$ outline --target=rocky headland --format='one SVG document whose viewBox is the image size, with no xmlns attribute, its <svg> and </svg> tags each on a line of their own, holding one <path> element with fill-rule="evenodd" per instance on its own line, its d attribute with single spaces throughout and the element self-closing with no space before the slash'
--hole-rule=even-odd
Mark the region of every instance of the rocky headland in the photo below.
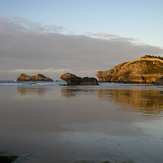
<svg viewBox="0 0 163 163">
<path fill-rule="evenodd" d="M 155 85 L 163 85 L 163 75 L 162 77 L 158 79 L 155 83 Z"/>
<path fill-rule="evenodd" d="M 61 79 L 67 82 L 67 85 L 98 85 L 98 82 L 96 78 L 90 77 L 84 77 L 82 78 L 70 73 L 66 73 L 62 75 L 61 75 L 60 79 Z"/>
<path fill-rule="evenodd" d="M 144 56 L 137 60 L 134 60 L 129 62 L 125 62 L 115 66 L 112 69 L 104 71 L 100 71 L 96 72 L 97 78 L 98 76 L 99 81 L 104 82 L 113 82 L 132 83 L 148 83 L 146 84 L 154 83 L 160 78 L 163 76 L 163 62 L 162 58 L 155 57 L 153 58 Z"/>
<path fill-rule="evenodd" d="M 53 80 L 41 74 L 37 74 L 36 76 L 31 75 L 33 76 L 29 76 L 25 74 L 21 74 L 17 79 L 17 81 L 44 81 L 49 82 L 53 81 Z"/>
</svg>

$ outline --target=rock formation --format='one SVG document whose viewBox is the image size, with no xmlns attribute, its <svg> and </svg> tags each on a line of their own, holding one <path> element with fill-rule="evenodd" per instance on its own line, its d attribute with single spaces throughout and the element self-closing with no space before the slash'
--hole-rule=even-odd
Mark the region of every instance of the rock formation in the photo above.
<svg viewBox="0 0 163 163">
<path fill-rule="evenodd" d="M 75 75 L 70 73 L 66 73 L 62 75 L 61 76 L 60 78 L 68 83 L 66 84 L 69 85 L 98 85 L 98 82 L 96 78 L 84 77 L 85 78 L 78 77 Z"/>
<path fill-rule="evenodd" d="M 156 79 L 155 85 L 163 85 L 163 75 L 162 77 L 157 80 Z"/>
<path fill-rule="evenodd" d="M 53 81 L 53 80 L 41 74 L 37 74 L 36 76 L 29 76 L 25 74 L 21 74 L 17 79 L 17 81 L 47 81 L 45 82 Z"/>
<path fill-rule="evenodd" d="M 163 76 L 163 60 L 156 58 L 143 58 L 129 62 L 122 63 L 118 65 L 113 67 L 112 69 L 105 71 L 100 71 L 96 72 L 97 78 L 98 76 L 99 81 L 106 82 L 114 82 L 133 83 L 153 83 L 158 79 Z"/>
<path fill-rule="evenodd" d="M 74 74 L 70 73 L 66 73 L 62 75 L 61 75 L 60 79 L 64 80 L 62 81 L 67 81 L 69 79 L 78 77 Z"/>
</svg>

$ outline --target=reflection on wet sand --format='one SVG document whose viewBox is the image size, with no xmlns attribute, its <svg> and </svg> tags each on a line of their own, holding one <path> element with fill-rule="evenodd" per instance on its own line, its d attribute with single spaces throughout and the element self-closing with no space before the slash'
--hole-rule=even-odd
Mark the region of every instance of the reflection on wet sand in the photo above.
<svg viewBox="0 0 163 163">
<path fill-rule="evenodd" d="M 141 112 L 147 114 L 159 114 L 163 109 L 163 91 L 149 90 L 124 90 L 106 89 L 87 89 L 81 88 L 83 89 L 67 88 L 63 87 L 61 90 L 61 95 L 64 97 L 68 98 L 74 96 L 76 96 L 80 91 L 80 93 L 84 92 L 82 93 L 88 92 L 86 93 L 96 92 L 97 99 L 98 98 L 106 100 L 113 101 L 117 103 L 124 104 L 131 107 L 123 107 L 123 111 L 130 111 Z"/>
<path fill-rule="evenodd" d="M 0 133 L 0 150 L 22 156 L 29 153 L 29 160 L 23 160 L 27 163 L 51 163 L 55 162 L 59 163 L 106 162 L 107 160 L 111 162 L 146 162 L 150 163 L 157 162 L 162 162 L 163 158 L 162 154 L 163 146 L 162 147 L 163 136 L 162 132 L 163 128 L 163 115 L 155 110 L 161 110 L 163 93 L 161 89 L 148 86 L 143 90 L 142 86 L 135 87 L 133 86 L 127 87 L 122 85 L 117 88 L 117 85 L 110 85 L 106 86 L 71 86 L 42 86 L 4 87 L 0 87 L 0 91 L 2 95 L 0 99 Z M 125 108 L 127 108 L 134 111 L 140 109 L 140 114 L 134 114 Z M 147 116 L 143 114 L 150 111 L 154 114 L 151 116 Z M 124 112 L 120 109 L 126 110 Z"/>
<path fill-rule="evenodd" d="M 17 88 L 18 92 L 22 95 L 28 95 L 32 94 L 39 95 L 39 96 L 44 94 L 46 90 L 45 88 L 41 87 L 31 87 L 25 86 L 27 87 L 23 86 L 18 86 Z"/>
<path fill-rule="evenodd" d="M 163 109 L 163 91 L 142 90 L 114 90 L 104 89 L 102 90 L 97 90 L 97 97 L 100 98 L 107 100 L 112 100 L 116 102 L 132 106 L 132 111 L 141 112 L 148 114 L 156 114 L 160 113 Z M 129 111 L 127 108 L 126 111 Z"/>
<path fill-rule="evenodd" d="M 76 95 L 73 89 L 61 89 L 61 95 L 64 97 L 68 98 Z"/>
<path fill-rule="evenodd" d="M 80 92 L 81 93 L 89 93 L 97 91 L 94 89 L 87 89 L 89 88 L 84 89 L 83 87 L 79 88 L 72 87 L 68 88 L 70 87 L 62 87 L 61 90 L 61 94 L 62 96 L 67 98 L 75 96 Z"/>
</svg>

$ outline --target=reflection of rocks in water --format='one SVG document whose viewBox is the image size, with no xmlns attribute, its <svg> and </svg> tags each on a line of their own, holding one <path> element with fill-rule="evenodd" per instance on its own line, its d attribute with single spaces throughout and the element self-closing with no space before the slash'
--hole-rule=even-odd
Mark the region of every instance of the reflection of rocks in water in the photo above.
<svg viewBox="0 0 163 163">
<path fill-rule="evenodd" d="M 45 88 L 37 87 L 32 87 L 18 86 L 17 88 L 18 92 L 22 95 L 28 95 L 32 94 L 39 95 L 43 95 L 45 92 L 46 91 Z"/>
<path fill-rule="evenodd" d="M 129 105 L 134 107 L 134 111 L 141 112 L 149 114 L 155 114 L 160 113 L 163 109 L 163 93 L 162 91 L 142 90 L 111 90 L 107 89 L 105 90 L 97 90 L 97 96 L 106 100 L 113 100 L 116 102 L 117 102 Z M 125 110 L 128 111 L 130 110 Z"/>
<path fill-rule="evenodd" d="M 89 93 L 94 92 L 97 90 L 91 89 L 84 89 L 82 86 L 81 89 L 77 88 L 72 88 L 64 87 L 62 88 L 61 89 L 61 94 L 62 96 L 67 98 L 75 96 L 80 92 L 81 93 Z"/>
<path fill-rule="evenodd" d="M 61 95 L 64 97 L 68 98 L 76 95 L 75 92 L 74 93 L 72 89 L 61 89 Z"/>
</svg>

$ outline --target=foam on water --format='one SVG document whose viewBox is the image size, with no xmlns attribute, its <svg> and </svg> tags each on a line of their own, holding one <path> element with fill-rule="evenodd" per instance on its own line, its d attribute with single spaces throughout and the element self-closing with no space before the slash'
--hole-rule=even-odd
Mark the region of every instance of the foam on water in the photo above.
<svg viewBox="0 0 163 163">
<path fill-rule="evenodd" d="M 103 89 L 104 86 L 106 90 L 107 89 L 111 89 L 122 90 L 120 89 L 127 90 L 129 89 L 134 90 L 162 90 L 163 88 L 163 86 L 156 86 L 152 84 L 144 84 L 128 83 L 122 83 L 106 82 L 99 82 L 99 89 Z M 52 82 L 37 82 L 29 81 L 31 82 L 23 81 L 9 81 L 11 80 L 4 81 L 6 80 L 2 81 L 4 80 L 0 81 L 0 86 L 56 86 L 67 85 L 66 81 L 56 80 L 55 80 Z M 83 87 L 84 87 L 85 89 L 86 85 L 82 85 L 82 86 L 79 85 L 80 88 Z M 94 87 L 90 85 L 89 85 L 92 89 Z M 73 89 L 75 88 L 72 85 Z M 76 86 L 75 87 L 76 89 Z M 96 89 L 96 86 L 95 87 Z"/>
<path fill-rule="evenodd" d="M 0 81 L 0 86 L 26 86 L 30 85 L 28 86 L 35 85 L 45 86 L 43 85 L 47 86 L 50 85 L 48 86 L 63 85 L 67 83 L 65 81 L 61 81 L 47 82 L 24 82 L 10 81 Z"/>
</svg>

